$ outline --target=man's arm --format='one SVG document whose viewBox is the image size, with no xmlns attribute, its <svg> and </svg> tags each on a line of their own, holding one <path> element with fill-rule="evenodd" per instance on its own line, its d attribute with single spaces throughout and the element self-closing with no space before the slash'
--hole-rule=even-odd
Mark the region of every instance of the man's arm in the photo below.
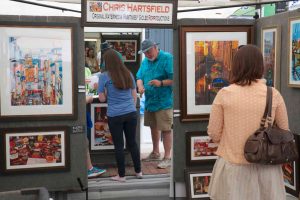
<svg viewBox="0 0 300 200">
<path fill-rule="evenodd" d="M 169 79 L 166 79 L 161 81 L 161 83 L 162 81 L 161 86 L 172 86 L 173 84 L 173 80 Z"/>
<path fill-rule="evenodd" d="M 143 82 L 141 79 L 138 79 L 137 82 L 138 91 L 140 94 L 141 96 L 143 94 L 145 90 Z"/>
</svg>

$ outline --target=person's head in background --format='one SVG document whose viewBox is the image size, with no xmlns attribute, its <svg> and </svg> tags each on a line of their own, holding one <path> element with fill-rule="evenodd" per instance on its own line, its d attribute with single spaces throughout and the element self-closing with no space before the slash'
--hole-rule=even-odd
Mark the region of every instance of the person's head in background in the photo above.
<svg viewBox="0 0 300 200">
<path fill-rule="evenodd" d="M 244 45 L 243 47 L 238 50 L 234 57 L 229 79 L 231 84 L 235 84 L 243 86 L 248 85 L 250 85 L 252 81 L 256 81 L 257 79 L 261 79 L 263 76 L 264 70 L 263 57 L 260 49 L 257 47 L 253 45 Z"/>
<path fill-rule="evenodd" d="M 156 43 L 148 39 L 145 39 L 142 43 L 142 49 L 138 52 L 139 54 L 144 53 L 146 58 L 151 61 L 154 61 L 157 57 L 159 53 L 159 49 L 157 45 L 160 43 Z"/>
<path fill-rule="evenodd" d="M 87 57 L 92 58 L 94 58 L 95 57 L 95 53 L 93 48 L 89 48 L 87 55 Z"/>
<path fill-rule="evenodd" d="M 246 45 L 239 45 L 238 48 L 238 50 L 245 46 Z"/>
<path fill-rule="evenodd" d="M 112 48 L 112 47 L 106 40 L 105 42 L 101 43 L 100 47 L 102 54 L 103 54 L 108 50 Z"/>
<path fill-rule="evenodd" d="M 85 57 L 89 56 L 88 55 L 89 47 L 85 47 Z"/>
<path fill-rule="evenodd" d="M 133 81 L 129 70 L 128 70 L 123 62 L 116 52 L 112 49 L 108 49 L 103 56 L 103 60 L 105 64 L 105 71 L 107 71 L 109 75 L 112 80 L 114 86 L 119 89 L 133 89 Z"/>
</svg>

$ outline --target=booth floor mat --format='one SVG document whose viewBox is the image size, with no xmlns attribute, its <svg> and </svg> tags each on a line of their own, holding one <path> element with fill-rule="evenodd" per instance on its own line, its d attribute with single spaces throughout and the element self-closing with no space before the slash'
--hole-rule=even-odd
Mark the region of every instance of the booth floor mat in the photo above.
<svg viewBox="0 0 300 200">
<path fill-rule="evenodd" d="M 159 161 L 154 161 L 148 162 L 142 161 L 142 171 L 144 175 L 149 175 L 162 174 L 166 174 L 170 173 L 170 167 L 169 167 L 165 169 L 161 169 L 157 168 Z M 112 165 L 100 166 L 96 165 L 97 167 L 106 169 L 106 173 L 103 174 L 99 177 L 109 177 L 114 176 L 118 174 L 116 165 Z M 135 175 L 134 168 L 131 163 L 130 165 L 126 166 L 126 175 L 124 176 L 133 176 Z"/>
</svg>

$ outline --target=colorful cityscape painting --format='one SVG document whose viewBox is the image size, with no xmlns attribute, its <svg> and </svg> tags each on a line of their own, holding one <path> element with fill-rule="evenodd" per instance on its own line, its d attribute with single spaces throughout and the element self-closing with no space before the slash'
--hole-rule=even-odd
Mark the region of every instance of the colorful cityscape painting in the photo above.
<svg viewBox="0 0 300 200">
<path fill-rule="evenodd" d="M 300 20 L 298 19 L 299 20 L 291 21 L 290 30 L 290 37 L 291 42 L 290 51 L 290 72 L 289 83 L 299 85 L 300 83 Z"/>
<path fill-rule="evenodd" d="M 63 75 L 62 48 L 57 47 L 55 48 L 38 48 L 32 49 L 26 48 L 22 48 L 17 37 L 9 37 L 10 63 L 10 70 L 11 74 L 10 79 L 11 106 L 45 105 L 63 105 L 63 89 L 62 91 Z"/>
<path fill-rule="evenodd" d="M 264 68 L 264 78 L 266 79 L 266 83 L 269 87 L 270 86 L 274 87 L 276 69 L 275 64 L 275 59 L 276 51 L 275 47 L 276 37 L 276 29 L 271 29 L 263 31 L 263 48 Z"/>
<path fill-rule="evenodd" d="M 195 105 L 211 105 L 218 91 L 222 88 L 229 85 L 228 79 L 233 57 L 236 52 L 238 48 L 239 42 L 238 40 L 234 40 L 230 41 L 194 41 L 195 57 Z"/>
</svg>

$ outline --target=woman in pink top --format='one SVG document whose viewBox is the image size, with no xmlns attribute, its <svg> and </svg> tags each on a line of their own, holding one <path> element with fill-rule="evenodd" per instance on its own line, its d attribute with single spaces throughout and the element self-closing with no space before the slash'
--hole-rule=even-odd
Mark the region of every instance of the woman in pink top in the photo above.
<svg viewBox="0 0 300 200">
<path fill-rule="evenodd" d="M 218 149 L 216 153 L 219 157 L 215 164 L 209 187 L 209 194 L 212 200 L 282 200 L 286 199 L 285 190 L 281 165 L 266 165 L 252 164 L 248 163 L 244 157 L 244 146 L 247 138 L 259 128 L 261 119 L 263 115 L 266 103 L 266 98 L 267 90 L 266 81 L 262 79 L 264 70 L 263 59 L 261 52 L 258 48 L 252 45 L 246 45 L 239 49 L 234 57 L 230 77 L 231 85 L 219 91 L 213 103 L 208 128 L 208 133 L 215 143 L 219 143 Z M 275 120 L 279 128 L 288 130 L 288 120 L 286 108 L 283 98 L 277 90 L 273 87 L 273 101 L 272 110 L 273 122 Z"/>
</svg>

